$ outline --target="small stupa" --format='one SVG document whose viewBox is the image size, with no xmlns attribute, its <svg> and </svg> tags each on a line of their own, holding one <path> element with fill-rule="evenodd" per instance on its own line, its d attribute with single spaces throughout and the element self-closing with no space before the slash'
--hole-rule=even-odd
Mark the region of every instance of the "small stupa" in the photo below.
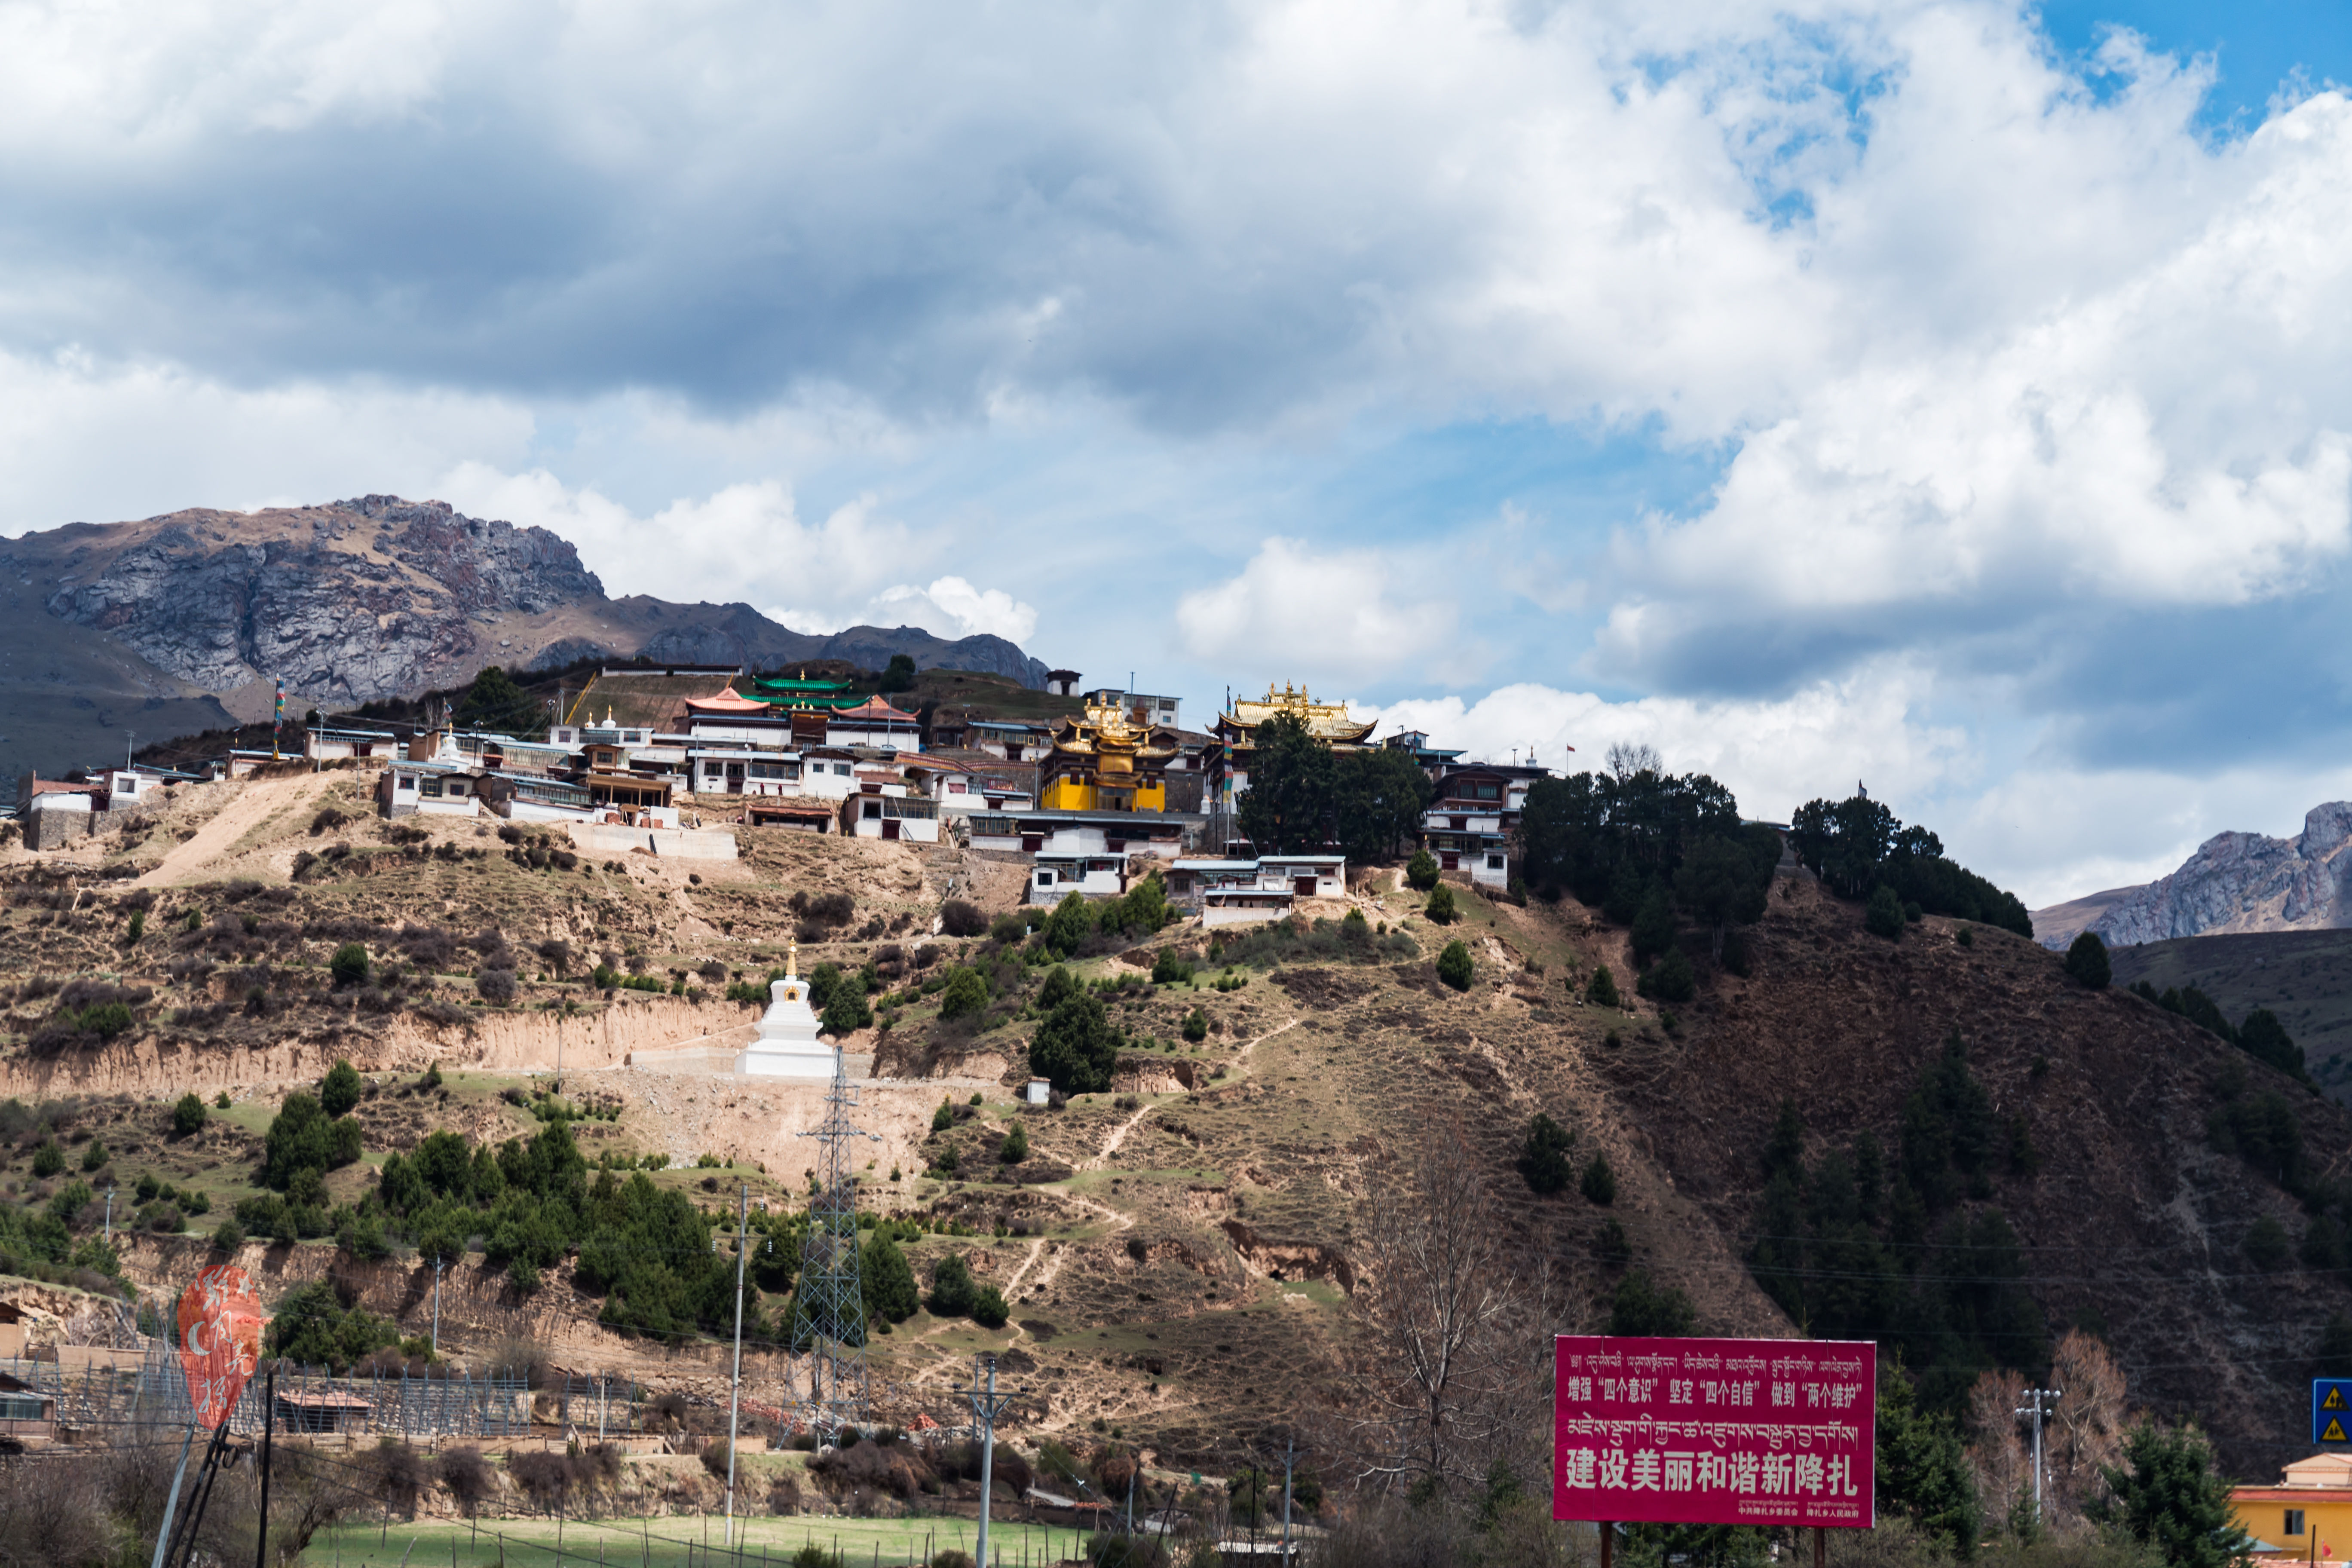
<svg viewBox="0 0 2352 1568">
<path fill-rule="evenodd" d="M 807 982 L 797 975 L 797 941 L 788 942 L 786 975 L 771 983 L 771 1005 L 757 1025 L 758 1037 L 739 1055 L 734 1070 L 738 1076 L 777 1076 L 830 1079 L 835 1072 L 836 1050 L 818 1038 L 820 1021 L 809 1004 Z"/>
</svg>

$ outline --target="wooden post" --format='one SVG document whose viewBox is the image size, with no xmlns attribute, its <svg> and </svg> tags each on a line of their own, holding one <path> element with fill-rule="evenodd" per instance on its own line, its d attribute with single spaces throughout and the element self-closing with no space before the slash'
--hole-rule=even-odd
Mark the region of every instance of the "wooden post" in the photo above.
<svg viewBox="0 0 2352 1568">
<path fill-rule="evenodd" d="M 1613 1523 L 1603 1521 L 1598 1527 L 1600 1533 L 1600 1559 L 1601 1568 L 1612 1568 L 1613 1558 Z"/>
<path fill-rule="evenodd" d="M 1818 1526 L 1813 1530 L 1814 1541 L 1814 1568 L 1825 1568 L 1826 1548 L 1826 1528 Z"/>
</svg>

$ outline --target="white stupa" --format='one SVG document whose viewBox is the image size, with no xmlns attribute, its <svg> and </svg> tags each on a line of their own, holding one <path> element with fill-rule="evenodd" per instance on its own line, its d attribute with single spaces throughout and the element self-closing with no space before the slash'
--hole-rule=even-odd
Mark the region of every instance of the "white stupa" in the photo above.
<svg viewBox="0 0 2352 1568">
<path fill-rule="evenodd" d="M 836 1048 L 818 1039 L 819 1020 L 808 1002 L 808 984 L 797 975 L 797 942 L 788 943 L 786 975 L 771 983 L 772 1004 L 758 1024 L 758 1037 L 739 1055 L 734 1070 L 738 1076 L 774 1076 L 830 1079 L 835 1072 Z"/>
</svg>

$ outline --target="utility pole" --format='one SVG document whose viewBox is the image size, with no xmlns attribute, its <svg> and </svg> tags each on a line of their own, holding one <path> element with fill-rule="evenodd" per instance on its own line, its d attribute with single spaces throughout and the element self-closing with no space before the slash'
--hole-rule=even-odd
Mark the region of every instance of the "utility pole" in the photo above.
<svg viewBox="0 0 2352 1568">
<path fill-rule="evenodd" d="M 1011 1390 L 999 1394 L 996 1385 L 996 1356 L 992 1352 L 984 1352 L 976 1358 L 976 1363 L 985 1364 L 986 1388 L 981 1387 L 981 1364 L 975 1364 L 971 1402 L 981 1436 L 982 1471 L 982 1489 L 977 1524 L 975 1568 L 984 1568 L 988 1562 L 988 1531 L 992 1501 L 993 1429 L 999 1412 L 1015 1396 Z"/>
<path fill-rule="evenodd" d="M 110 1185 L 106 1197 L 106 1214 L 104 1228 L 104 1240 L 110 1245 L 110 1213 L 116 1189 Z"/>
<path fill-rule="evenodd" d="M 260 1488 L 259 1518 L 257 1545 L 256 1568 L 267 1568 L 268 1526 L 272 1436 L 276 1421 L 274 1393 L 277 1364 L 273 1360 L 266 1375 L 264 1405 L 264 1424 L 259 1458 Z"/>
<path fill-rule="evenodd" d="M 733 1369 L 730 1380 L 729 1452 L 726 1508 L 726 1543 L 731 1549 L 733 1545 L 732 1519 L 737 1461 L 738 1417 L 740 1401 L 742 1310 L 745 1270 L 748 1255 L 746 1226 L 748 1213 L 748 1184 L 739 1184 L 739 1222 L 737 1237 L 738 1271 L 736 1285 Z"/>
<path fill-rule="evenodd" d="M 1292 1484 L 1296 1453 L 1295 1437 L 1286 1436 L 1286 1440 L 1281 1558 L 1284 1568 L 1288 1568 L 1290 1556 Z"/>
<path fill-rule="evenodd" d="M 2030 1404 L 2014 1411 L 2017 1415 L 2030 1417 L 2032 1424 L 2032 1458 L 2035 1519 L 2038 1525 L 2042 1516 L 2043 1495 L 2043 1426 L 2049 1405 L 2063 1396 L 2063 1390 L 2031 1388 L 2023 1392 Z"/>
<path fill-rule="evenodd" d="M 431 1355 L 437 1360 L 437 1339 L 438 1306 L 443 1260 L 437 1253 L 434 1261 L 435 1273 L 434 1285 L 431 1348 Z"/>
</svg>

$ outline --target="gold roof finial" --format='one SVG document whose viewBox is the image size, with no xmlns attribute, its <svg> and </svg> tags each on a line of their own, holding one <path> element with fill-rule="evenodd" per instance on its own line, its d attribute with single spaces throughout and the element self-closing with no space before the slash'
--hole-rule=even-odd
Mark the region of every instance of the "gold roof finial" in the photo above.
<svg viewBox="0 0 2352 1568">
<path fill-rule="evenodd" d="M 786 978 L 790 980 L 797 978 L 796 960 L 797 951 L 796 937 L 790 937 L 787 942 L 787 973 Z"/>
</svg>

